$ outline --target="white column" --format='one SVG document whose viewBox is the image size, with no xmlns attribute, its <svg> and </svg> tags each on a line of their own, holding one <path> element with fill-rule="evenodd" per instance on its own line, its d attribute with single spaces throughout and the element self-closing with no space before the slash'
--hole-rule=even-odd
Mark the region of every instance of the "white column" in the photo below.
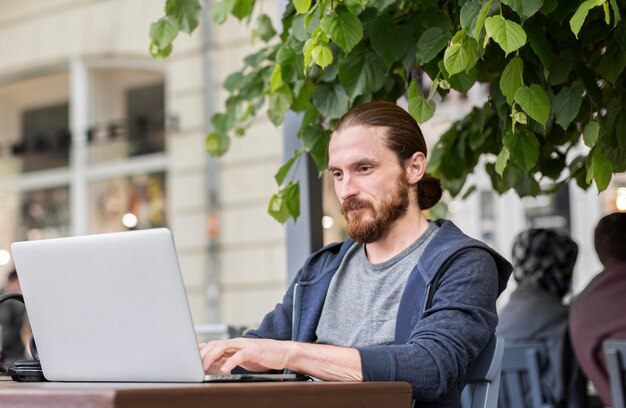
<svg viewBox="0 0 626 408">
<path fill-rule="evenodd" d="M 573 292 L 576 294 L 583 290 L 591 278 L 602 270 L 602 266 L 599 261 L 596 254 L 593 239 L 595 227 L 602 216 L 602 210 L 601 201 L 598 195 L 597 189 L 594 183 L 586 192 L 577 186 L 575 182 L 570 182 L 570 189 L 571 221 L 571 237 L 579 244 L 579 252 L 575 269 L 573 281 Z"/>
<path fill-rule="evenodd" d="M 77 56 L 70 60 L 70 101 L 69 105 L 70 115 L 70 126 L 72 137 L 72 143 L 70 163 L 71 180 L 70 185 L 70 199 L 71 231 L 72 235 L 87 234 L 88 215 L 87 208 L 88 195 L 87 170 L 88 159 L 87 142 L 88 116 L 89 112 L 88 69 L 81 57 Z"/>
</svg>

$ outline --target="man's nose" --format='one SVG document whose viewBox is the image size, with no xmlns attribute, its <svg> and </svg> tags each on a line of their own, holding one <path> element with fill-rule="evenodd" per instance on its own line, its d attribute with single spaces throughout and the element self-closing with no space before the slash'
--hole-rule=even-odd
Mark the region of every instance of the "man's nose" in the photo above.
<svg viewBox="0 0 626 408">
<path fill-rule="evenodd" d="M 343 180 L 340 183 L 338 194 L 341 201 L 346 199 L 358 195 L 358 189 L 356 184 L 353 178 L 349 176 L 344 176 Z"/>
</svg>

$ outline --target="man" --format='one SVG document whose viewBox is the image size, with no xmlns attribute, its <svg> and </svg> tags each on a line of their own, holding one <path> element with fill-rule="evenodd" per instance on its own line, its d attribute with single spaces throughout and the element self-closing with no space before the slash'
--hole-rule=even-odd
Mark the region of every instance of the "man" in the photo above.
<svg viewBox="0 0 626 408">
<path fill-rule="evenodd" d="M 607 371 L 602 349 L 603 341 L 610 338 L 619 339 L 626 339 L 626 319 L 623 314 L 626 309 L 626 241 L 625 237 L 626 225 L 626 213 L 613 213 L 602 218 L 596 227 L 594 235 L 594 245 L 599 258 L 604 267 L 603 271 L 594 278 L 577 298 L 571 307 L 570 316 L 570 334 L 575 353 L 584 372 L 595 386 L 603 402 L 608 406 L 613 406 L 612 401 Z"/>
<path fill-rule="evenodd" d="M 1 364 L 7 366 L 13 362 L 25 358 L 25 348 L 23 339 L 30 335 L 30 328 L 27 320 L 25 307 L 23 303 L 13 300 L 3 302 L 0 306 L 0 326 L 2 333 L 0 352 L 2 350 L 2 355 Z M 20 285 L 16 271 L 12 269 L 7 278 L 7 282 L 3 289 L 0 291 L 0 295 L 8 294 L 21 293 Z"/>
<path fill-rule="evenodd" d="M 412 384 L 414 399 L 431 402 L 419 406 L 460 406 L 460 393 L 465 381 L 468 366 L 487 343 L 497 324 L 495 301 L 505 286 L 511 270 L 510 264 L 485 245 L 464 235 L 449 221 L 428 222 L 421 211 L 433 206 L 442 196 L 438 180 L 426 174 L 426 145 L 418 125 L 406 111 L 391 103 L 374 101 L 357 107 L 338 120 L 329 144 L 329 170 L 334 178 L 335 191 L 341 203 L 350 239 L 342 243 L 330 245 L 311 256 L 296 276 L 281 304 L 266 316 L 258 329 L 247 333 L 244 338 L 200 344 L 205 370 L 214 373 L 228 373 L 237 366 L 249 371 L 290 370 L 328 381 L 406 381 Z"/>
</svg>

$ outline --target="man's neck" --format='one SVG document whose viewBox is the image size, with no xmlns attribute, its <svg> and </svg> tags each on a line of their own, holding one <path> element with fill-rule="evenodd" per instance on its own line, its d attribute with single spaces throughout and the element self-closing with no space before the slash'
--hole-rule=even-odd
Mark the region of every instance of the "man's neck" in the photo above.
<svg viewBox="0 0 626 408">
<path fill-rule="evenodd" d="M 412 207 L 404 215 L 394 222 L 387 233 L 383 235 L 380 239 L 372 243 L 366 244 L 365 247 L 367 258 L 371 263 L 381 263 L 393 257 L 408 247 L 413 243 L 425 232 L 428 227 L 428 221 L 417 207 Z"/>
</svg>

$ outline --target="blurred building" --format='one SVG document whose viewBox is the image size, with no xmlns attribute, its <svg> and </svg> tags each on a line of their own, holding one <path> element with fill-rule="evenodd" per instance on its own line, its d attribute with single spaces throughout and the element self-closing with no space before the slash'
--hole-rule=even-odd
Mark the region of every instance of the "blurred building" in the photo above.
<svg viewBox="0 0 626 408">
<path fill-rule="evenodd" d="M 11 269 L 10 246 L 12 241 L 165 226 L 172 229 L 195 323 L 218 322 L 253 325 L 282 298 L 291 270 L 287 271 L 287 247 L 298 244 L 266 212 L 268 199 L 275 190 L 273 175 L 283 162 L 283 141 L 283 129 L 274 127 L 262 113 L 244 139 L 234 139 L 229 153 L 217 161 L 207 156 L 204 146 L 210 115 L 222 109 L 226 94 L 221 85 L 228 74 L 241 68 L 243 57 L 256 48 L 250 41 L 250 29 L 232 18 L 223 25 L 207 24 L 209 12 L 203 13 L 202 23 L 192 36 L 181 34 L 174 44 L 174 52 L 166 62 L 155 62 L 148 54 L 150 24 L 162 16 L 165 0 L 3 0 L 0 4 L 0 244 L 0 276 Z M 514 235 L 528 226 L 552 226 L 568 229 L 581 248 L 576 285 L 578 291 L 600 268 L 593 251 L 592 230 L 599 217 L 619 207 L 626 211 L 626 179 L 618 176 L 606 193 L 584 192 L 573 186 L 555 198 L 519 199 L 512 192 L 500 198 L 490 190 L 487 176 L 479 172 L 472 181 L 478 189 L 467 201 L 448 200 L 449 215 L 469 234 L 488 242 L 508 257 Z M 423 128 L 431 144 L 449 125 L 485 97 L 479 88 L 467 98 L 449 98 Z M 343 239 L 342 221 L 332 187 L 324 183 L 324 220 L 313 220 L 312 228 L 324 227 L 325 242 Z M 256 8 L 270 15 L 278 28 L 280 1 L 259 0 Z"/>
<path fill-rule="evenodd" d="M 284 229 L 266 214 L 267 202 L 273 191 L 273 174 L 282 162 L 282 132 L 261 116 L 244 140 L 234 140 L 230 154 L 217 163 L 207 156 L 204 146 L 209 115 L 223 106 L 224 94 L 220 85 L 228 74 L 242 67 L 242 58 L 253 49 L 245 25 L 232 20 L 222 26 L 202 23 L 192 36 L 180 34 L 171 57 L 165 62 L 154 61 L 148 54 L 150 24 L 162 16 L 166 0 L 7 0 L 0 2 L 0 198 L 0 276 L 11 269 L 10 246 L 12 241 L 165 226 L 172 228 L 195 323 L 224 322 L 254 324 L 281 296 L 286 285 Z M 278 6 L 269 0 L 267 5 L 259 4 L 266 13 L 278 15 Z"/>
</svg>

